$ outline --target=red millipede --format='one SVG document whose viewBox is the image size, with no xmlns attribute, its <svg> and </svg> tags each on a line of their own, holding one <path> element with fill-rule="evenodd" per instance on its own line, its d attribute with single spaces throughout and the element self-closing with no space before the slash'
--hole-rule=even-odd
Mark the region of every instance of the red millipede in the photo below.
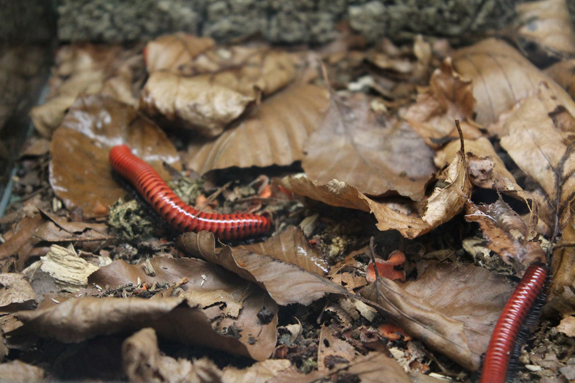
<svg viewBox="0 0 575 383">
<path fill-rule="evenodd" d="M 509 362 L 521 329 L 534 303 L 542 291 L 547 277 L 547 270 L 545 265 L 537 263 L 529 266 L 520 282 L 514 291 L 503 310 L 494 329 L 486 354 L 481 375 L 480 383 L 492 383 L 505 382 L 507 378 L 507 373 Z"/>
<path fill-rule="evenodd" d="M 165 219 L 172 227 L 181 232 L 198 231 L 206 230 L 212 232 L 220 239 L 229 240 L 258 235 L 268 232 L 271 227 L 271 221 L 266 217 L 254 214 L 213 214 L 201 212 L 186 204 L 171 190 L 154 169 L 150 165 L 133 155 L 129 147 L 125 145 L 117 145 L 110 150 L 109 160 L 113 169 L 132 184 L 161 217 Z"/>
</svg>

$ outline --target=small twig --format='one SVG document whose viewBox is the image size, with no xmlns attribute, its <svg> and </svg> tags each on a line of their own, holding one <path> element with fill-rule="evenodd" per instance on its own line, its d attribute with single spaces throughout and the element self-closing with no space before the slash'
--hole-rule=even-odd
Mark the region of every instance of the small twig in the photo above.
<svg viewBox="0 0 575 383">
<path fill-rule="evenodd" d="M 379 279 L 378 271 L 376 266 L 375 253 L 374 237 L 372 236 L 370 239 L 369 249 L 370 255 L 374 267 L 375 277 L 376 275 L 376 280 Z"/>
</svg>

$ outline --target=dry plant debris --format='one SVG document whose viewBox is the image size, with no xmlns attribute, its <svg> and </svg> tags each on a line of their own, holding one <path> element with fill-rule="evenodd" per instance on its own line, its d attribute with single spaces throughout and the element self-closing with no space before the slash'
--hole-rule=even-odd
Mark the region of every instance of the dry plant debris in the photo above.
<svg viewBox="0 0 575 383">
<path fill-rule="evenodd" d="M 525 269 L 533 262 L 548 263 L 551 277 L 548 302 L 542 309 L 544 318 L 519 357 L 518 381 L 562 381 L 575 379 L 573 349 L 575 305 L 575 177 L 575 114 L 573 68 L 574 37 L 563 0 L 546 0 L 519 5 L 513 26 L 497 33 L 518 46 L 493 37 L 451 47 L 445 39 L 417 36 L 407 43 L 386 38 L 369 47 L 342 24 L 340 37 L 325 47 L 274 47 L 256 40 L 223 46 L 208 38 L 178 33 L 128 47 L 85 44 L 64 45 L 58 50 L 47 101 L 30 112 L 37 131 L 22 151 L 11 203 L 0 224 L 0 377 L 18 381 L 62 380 L 127 380 L 137 382 L 380 382 L 398 382 L 473 381 L 497 318 Z M 264 213 L 274 222 L 274 229 L 264 237 L 223 244 L 210 232 L 176 234 L 113 174 L 107 157 L 111 147 L 124 143 L 159 173 L 183 200 L 206 214 Z M 110 368 L 93 368 L 104 352 Z"/>
</svg>

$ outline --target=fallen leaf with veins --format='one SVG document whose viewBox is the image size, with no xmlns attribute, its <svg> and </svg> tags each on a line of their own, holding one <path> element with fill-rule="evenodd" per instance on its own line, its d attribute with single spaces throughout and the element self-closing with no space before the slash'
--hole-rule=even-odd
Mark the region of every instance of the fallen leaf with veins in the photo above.
<svg viewBox="0 0 575 383">
<path fill-rule="evenodd" d="M 199 143 L 191 144 L 188 150 L 187 166 L 202 174 L 214 169 L 221 169 L 235 166 L 244 168 L 254 166 L 264 167 L 274 165 L 289 165 L 303 158 L 303 148 L 310 135 L 320 124 L 329 103 L 328 93 L 325 89 L 312 85 L 304 85 L 296 84 L 266 99 L 236 127 L 227 130 L 215 140 L 207 143 Z"/>
<path fill-rule="evenodd" d="M 79 94 L 101 94 L 111 97 L 128 104 L 135 105 L 137 100 L 132 87 L 140 81 L 135 76 L 136 68 L 143 65 L 141 57 L 133 50 L 125 50 L 119 45 L 106 46 L 108 47 L 89 44 L 76 44 L 59 48 L 56 59 L 58 65 L 56 73 L 57 77 L 51 78 L 50 93 L 46 102 L 33 108 L 30 113 L 35 127 L 42 136 L 50 137 L 55 129 L 60 125 L 67 111 L 74 103 Z"/>
<path fill-rule="evenodd" d="M 519 4 L 515 7 L 517 14 L 517 21 L 520 25 L 517 31 L 515 38 L 521 46 L 525 47 L 529 56 L 533 56 L 532 60 L 540 62 L 550 58 L 558 58 L 573 57 L 575 54 L 575 31 L 570 17 L 568 8 L 565 0 L 545 0 Z M 533 48 L 527 48 L 533 45 L 537 47 L 536 52 L 533 52 Z M 537 57 L 541 53 L 544 57 Z"/>
<path fill-rule="evenodd" d="M 312 134 L 304 147 L 305 155 L 301 163 L 309 178 L 323 184 L 335 179 L 345 182 L 363 193 L 377 196 L 396 192 L 401 195 L 409 197 L 414 200 L 420 200 L 424 197 L 426 184 L 435 170 L 432 159 L 433 152 L 417 134 L 402 120 L 394 120 L 374 113 L 371 109 L 369 100 L 362 92 L 350 95 L 332 95 L 331 104 L 321 127 Z"/>
<path fill-rule="evenodd" d="M 479 126 L 473 119 L 474 115 L 475 101 L 473 94 L 473 85 L 471 80 L 463 78 L 454 70 L 450 57 L 443 62 L 440 68 L 435 70 L 430 81 L 430 87 L 418 95 L 416 103 L 408 108 L 405 117 L 408 122 L 420 136 L 424 138 L 428 145 L 435 146 L 447 137 L 458 137 L 458 132 L 454 124 L 454 120 L 460 120 L 464 138 L 469 139 L 475 139 L 482 136 Z"/>
<path fill-rule="evenodd" d="M 463 140 L 469 166 L 470 180 L 477 187 L 496 190 L 503 193 L 527 199 L 527 195 L 523 190 L 516 182 L 512 174 L 508 171 L 500 157 L 497 154 L 490 141 L 486 137 L 482 137 L 476 140 Z M 460 141 L 452 141 L 436 153 L 435 164 L 440 168 L 453 161 L 461 147 Z"/>
<path fill-rule="evenodd" d="M 178 237 L 178 246 L 184 251 L 192 255 L 220 265 L 247 280 L 256 282 L 269 293 L 272 298 L 280 305 L 286 305 L 296 303 L 307 305 L 329 293 L 344 295 L 348 294 L 347 290 L 319 275 L 306 271 L 295 265 L 282 262 L 266 255 L 254 252 L 259 250 L 253 247 L 251 251 L 245 248 L 224 246 L 220 249 L 215 249 L 215 238 L 211 232 L 203 231 L 199 233 L 188 232 Z M 284 250 L 289 253 L 297 251 L 293 244 L 287 244 L 293 248 Z M 266 248 L 265 242 L 262 248 Z"/>
<path fill-rule="evenodd" d="M 126 191 L 113 179 L 108 158 L 110 147 L 121 144 L 127 144 L 136 156 L 147 162 L 166 180 L 169 176 L 163 166 L 164 161 L 174 168 L 180 169 L 179 157 L 175 148 L 163 131 L 142 116 L 132 107 L 110 98 L 97 95 L 87 95 L 78 98 L 67 114 L 61 125 L 54 133 L 51 145 L 52 160 L 50 164 L 50 183 L 55 193 L 64 203 L 67 209 L 82 208 L 84 216 L 88 218 L 104 216 L 108 214 L 109 208 L 117 199 L 125 195 Z"/>
<path fill-rule="evenodd" d="M 541 247 L 540 243 L 528 241 L 529 237 L 529 230 L 527 226 L 520 216 L 514 211 L 503 200 L 499 199 L 495 203 L 487 205 L 476 205 L 471 202 L 467 203 L 467 208 L 465 219 L 470 222 L 478 222 L 484 235 L 488 241 L 488 248 L 499 255 L 505 263 L 512 265 L 514 260 L 516 265 L 525 270 L 531 263 L 538 262 L 545 262 L 545 254 Z"/>
<path fill-rule="evenodd" d="M 500 123 L 496 132 L 501 138 L 501 145 L 521 169 L 539 184 L 545 195 L 545 202 L 537 207 L 543 212 L 540 216 L 550 228 L 555 226 L 555 217 L 558 218 L 558 226 L 555 230 L 561 230 L 565 227 L 570 216 L 569 206 L 575 197 L 575 177 L 572 176 L 575 171 L 575 156 L 573 152 L 573 146 L 568 139 L 570 133 L 562 131 L 550 114 L 559 107 L 561 100 L 554 97 L 551 89 L 542 84 L 537 94 L 525 99 L 511 112 Z"/>
<path fill-rule="evenodd" d="M 168 72 L 154 72 L 148 79 L 141 95 L 139 107 L 141 111 L 158 121 L 161 125 L 192 130 L 205 137 L 211 138 L 219 136 L 229 124 L 236 119 L 255 101 L 254 97 L 246 96 L 228 87 L 213 83 L 206 77 L 184 77 Z"/>
<path fill-rule="evenodd" d="M 37 305 L 38 301 L 35 293 L 29 283 L 22 274 L 10 273 L 0 273 L 0 313 L 3 314 L 14 312 L 20 310 L 32 309 Z"/>
<path fill-rule="evenodd" d="M 214 47 L 215 43 L 213 39 L 205 37 L 199 37 L 181 32 L 178 33 L 161 36 L 152 41 L 148 42 L 144 50 L 144 58 L 148 73 L 164 70 L 172 71 L 178 73 L 182 67 L 189 63 L 201 53 Z"/>
<path fill-rule="evenodd" d="M 549 83 L 550 92 L 571 114 L 575 116 L 575 103 L 567 93 L 557 84 L 532 64 L 516 50 L 501 40 L 488 39 L 469 47 L 463 48 L 453 52 L 452 57 L 453 66 L 458 73 L 473 81 L 473 95 L 476 101 L 475 109 L 476 115 L 475 121 L 484 127 L 496 121 L 502 113 L 512 108 L 518 102 L 536 92 L 541 82 Z"/>
<path fill-rule="evenodd" d="M 504 277 L 469 264 L 454 264 L 424 263 L 419 265 L 418 279 L 401 285 L 382 277 L 362 290 L 363 296 L 379 304 L 389 318 L 413 336 L 420 339 L 429 347 L 444 354 L 467 369 L 476 370 L 480 367 L 480 357 L 486 350 L 493 327 L 499 315 L 512 291 L 512 287 Z"/>
</svg>

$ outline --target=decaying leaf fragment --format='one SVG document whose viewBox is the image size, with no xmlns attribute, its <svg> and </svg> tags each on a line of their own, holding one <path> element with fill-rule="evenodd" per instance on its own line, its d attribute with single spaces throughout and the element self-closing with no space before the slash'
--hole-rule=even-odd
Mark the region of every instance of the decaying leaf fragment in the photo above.
<svg viewBox="0 0 575 383">
<path fill-rule="evenodd" d="M 531 95 L 536 92 L 541 82 L 548 83 L 551 95 L 555 97 L 571 114 L 575 116 L 575 104 L 569 95 L 557 84 L 513 48 L 501 40 L 488 39 L 474 45 L 455 51 L 452 56 L 454 69 L 463 76 L 473 81 L 473 95 L 476 101 L 475 109 L 476 115 L 475 121 L 483 126 L 487 126 L 495 121 L 504 112 L 512 108 L 520 100 Z"/>
<path fill-rule="evenodd" d="M 169 176 L 163 166 L 163 161 L 180 170 L 179 157 L 173 145 L 162 130 L 141 115 L 132 107 L 110 98 L 97 95 L 86 95 L 78 98 L 67 114 L 61 125 L 54 133 L 51 145 L 52 160 L 50 164 L 50 183 L 55 193 L 64 203 L 69 211 L 80 206 L 86 218 L 104 216 L 108 214 L 109 206 L 126 193 L 112 177 L 111 168 L 108 160 L 110 148 L 115 145 L 127 144 L 137 156 L 147 162 L 166 180 Z"/>
<path fill-rule="evenodd" d="M 148 73 L 164 70 L 172 71 L 177 73 L 182 67 L 190 62 L 201 53 L 214 47 L 215 43 L 213 39 L 204 37 L 199 37 L 182 32 L 163 36 L 148 42 L 144 50 L 144 57 Z"/>
<path fill-rule="evenodd" d="M 481 137 L 480 125 L 474 122 L 474 110 L 476 103 L 473 93 L 473 84 L 471 80 L 463 77 L 455 71 L 450 58 L 443 62 L 441 67 L 435 70 L 431 78 L 429 89 L 418 95 L 417 102 L 408 109 L 405 117 L 408 122 L 420 136 L 424 138 L 429 145 L 435 146 L 442 143 L 441 140 L 447 137 L 459 137 L 453 121 L 460 120 L 463 137 L 467 139 L 475 139 Z"/>
<path fill-rule="evenodd" d="M 414 200 L 421 200 L 425 193 L 425 186 L 435 169 L 432 160 L 433 152 L 425 143 L 404 121 L 387 118 L 383 115 L 378 115 L 371 110 L 369 100 L 362 92 L 349 95 L 338 95 L 334 93 L 331 98 L 330 107 L 320 128 L 313 133 L 304 147 L 305 154 L 302 165 L 308 177 L 323 185 L 333 179 L 345 182 L 363 193 L 376 196 L 388 193 L 396 193 Z"/>
<path fill-rule="evenodd" d="M 512 286 L 501 276 L 470 264 L 452 264 L 426 263 L 419 265 L 419 279 L 401 285 L 382 277 L 362 290 L 363 296 L 379 304 L 385 312 L 387 316 L 410 334 L 420 339 L 431 348 L 445 354 L 461 365 L 471 370 L 477 370 L 480 365 L 480 356 L 486 350 L 493 327 L 512 290 Z"/>
<path fill-rule="evenodd" d="M 156 72 L 151 74 L 142 92 L 139 108 L 152 118 L 159 119 L 162 124 L 193 130 L 206 137 L 212 138 L 221 134 L 229 123 L 238 118 L 255 99 L 254 97 L 246 96 L 228 87 L 213 83 L 208 77 L 184 77 L 168 72 Z"/>
<path fill-rule="evenodd" d="M 73 248 L 67 248 L 57 245 L 52 245 L 49 252 L 43 257 L 41 257 L 41 270 L 53 277 L 61 291 L 76 292 L 82 288 L 87 286 L 88 280 L 88 276 L 98 270 L 98 267 L 86 261 L 80 257 L 76 253 Z"/>
<path fill-rule="evenodd" d="M 261 246 L 248 248 L 223 246 L 220 250 L 215 248 L 215 238 L 211 232 L 203 231 L 197 234 L 192 232 L 186 233 L 179 237 L 178 244 L 181 249 L 194 256 L 203 258 L 210 262 L 218 264 L 247 280 L 256 282 L 266 290 L 279 305 L 285 305 L 296 303 L 307 305 L 329 293 L 347 295 L 347 291 L 342 287 L 312 272 L 308 272 L 297 266 L 274 259 L 266 254 L 269 250 L 274 251 L 276 241 L 273 237 L 270 245 L 266 245 L 267 241 Z M 294 253 L 298 251 L 298 242 L 287 243 L 288 248 L 283 250 L 289 253 Z M 296 255 L 285 257 L 291 259 L 298 259 Z"/>
<path fill-rule="evenodd" d="M 516 7 L 518 22 L 521 25 L 517 32 L 517 38 L 522 46 L 527 46 L 530 44 L 536 44 L 539 51 L 549 57 L 572 57 L 575 53 L 575 30 L 572 24 L 567 5 L 566 0 L 543 0 L 518 4 Z"/>
<path fill-rule="evenodd" d="M 468 203 L 465 218 L 467 221 L 478 222 L 485 237 L 489 240 L 488 248 L 501 256 L 504 262 L 510 265 L 514 263 L 521 268 L 526 267 L 532 263 L 537 262 L 545 262 L 545 254 L 538 242 L 529 242 L 529 231 L 527 226 L 520 216 L 507 204 L 500 199 L 494 203 L 487 205 L 476 205 L 471 202 Z"/>
<path fill-rule="evenodd" d="M 8 273 L 0 273 L 0 314 L 7 313 L 34 308 L 37 303 L 37 298 L 35 292 L 22 274 Z"/>
<path fill-rule="evenodd" d="M 234 166 L 243 167 L 257 166 L 262 167 L 274 165 L 288 165 L 303 158 L 303 148 L 310 134 L 319 127 L 329 103 L 328 92 L 324 89 L 313 85 L 296 84 L 266 99 L 236 127 L 227 130 L 215 140 L 208 143 L 194 144 L 189 147 L 187 165 L 202 175 L 210 170 L 226 168 Z"/>
</svg>

